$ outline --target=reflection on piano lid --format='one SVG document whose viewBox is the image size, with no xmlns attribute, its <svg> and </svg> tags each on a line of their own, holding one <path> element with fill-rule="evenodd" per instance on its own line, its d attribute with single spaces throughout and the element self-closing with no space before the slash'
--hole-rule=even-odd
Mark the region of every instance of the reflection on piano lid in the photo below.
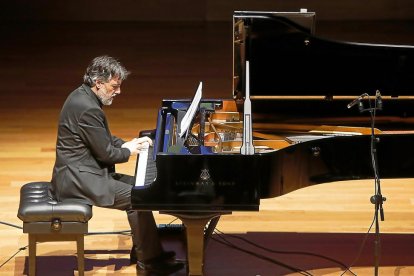
<svg viewBox="0 0 414 276">
<path fill-rule="evenodd" d="M 233 96 L 240 97 L 244 90 L 244 64 L 247 59 L 250 63 L 251 77 L 250 93 L 253 99 L 280 99 L 289 97 L 298 96 L 303 99 L 333 99 L 347 96 L 352 99 L 364 93 L 374 94 L 376 90 L 380 90 L 382 95 L 395 97 L 413 95 L 412 78 L 414 74 L 414 47 L 405 45 L 393 45 L 335 41 L 329 40 L 315 35 L 315 13 L 310 13 L 236 12 L 234 16 L 234 77 Z"/>
<path fill-rule="evenodd" d="M 294 144 L 301 143 L 314 140 L 326 138 L 329 136 L 310 135 L 299 135 L 297 136 L 290 136 L 286 137 L 287 140 Z"/>
</svg>

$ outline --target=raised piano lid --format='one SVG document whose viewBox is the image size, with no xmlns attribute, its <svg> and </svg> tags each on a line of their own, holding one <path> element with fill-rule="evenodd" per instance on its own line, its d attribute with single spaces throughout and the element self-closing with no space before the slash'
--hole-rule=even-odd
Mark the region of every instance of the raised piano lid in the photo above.
<svg viewBox="0 0 414 276">
<path fill-rule="evenodd" d="M 285 100 L 290 99 L 313 100 L 317 99 L 338 100 L 349 100 L 364 93 L 375 94 L 376 89 L 380 91 L 385 100 L 394 99 L 414 99 L 414 47 L 405 45 L 387 45 L 334 41 L 315 36 L 315 13 L 309 12 L 246 12 L 235 12 L 233 18 L 234 27 L 233 76 L 233 98 L 243 98 L 244 84 L 244 69 L 245 59 L 250 61 L 250 92 L 252 100 L 265 99 Z"/>
</svg>

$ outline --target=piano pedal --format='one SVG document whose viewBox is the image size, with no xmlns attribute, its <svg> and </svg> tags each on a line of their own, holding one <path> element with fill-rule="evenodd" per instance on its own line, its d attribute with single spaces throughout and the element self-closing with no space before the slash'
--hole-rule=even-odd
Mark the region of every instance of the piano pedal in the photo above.
<svg viewBox="0 0 414 276">
<path fill-rule="evenodd" d="M 158 224 L 157 226 L 159 235 L 180 235 L 185 233 L 185 226 L 182 224 Z"/>
</svg>

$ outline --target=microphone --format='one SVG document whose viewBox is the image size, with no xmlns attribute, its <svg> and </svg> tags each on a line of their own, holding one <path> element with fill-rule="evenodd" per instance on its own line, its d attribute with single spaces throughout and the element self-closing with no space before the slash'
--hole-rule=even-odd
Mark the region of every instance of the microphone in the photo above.
<svg viewBox="0 0 414 276">
<path fill-rule="evenodd" d="M 365 93 L 359 96 L 359 97 L 355 99 L 350 103 L 347 106 L 348 109 L 352 108 L 355 105 L 359 103 L 360 103 L 360 102 L 364 97 L 368 95 L 369 94 Z"/>
<path fill-rule="evenodd" d="M 383 105 L 382 98 L 381 94 L 379 90 L 377 90 L 376 93 L 376 98 L 377 108 L 378 110 L 382 110 Z"/>
</svg>

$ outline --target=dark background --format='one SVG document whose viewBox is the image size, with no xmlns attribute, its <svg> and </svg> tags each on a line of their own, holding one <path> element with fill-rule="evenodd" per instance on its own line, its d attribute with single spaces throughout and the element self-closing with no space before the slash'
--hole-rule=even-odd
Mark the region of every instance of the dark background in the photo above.
<svg viewBox="0 0 414 276">
<path fill-rule="evenodd" d="M 120 107 L 138 107 L 146 105 L 157 106 L 161 98 L 172 98 L 191 97 L 199 81 L 204 81 L 204 98 L 232 98 L 232 13 L 236 10 L 277 11 L 299 11 L 302 7 L 316 13 L 316 35 L 339 40 L 381 43 L 414 44 L 414 2 L 409 0 L 352 0 L 330 1 L 323 0 L 305 1 L 296 0 L 284 1 L 257 0 L 253 1 L 206 0 L 202 1 L 183 0 L 179 1 L 157 0 L 138 1 L 128 0 L 111 1 L 105 0 L 79 1 L 28 0 L 24 1 L 2 1 L 0 12 L 0 30 L 1 34 L 0 53 L 0 108 L 19 108 L 22 100 L 29 101 L 37 106 L 58 108 L 68 93 L 79 85 L 86 66 L 93 57 L 103 54 L 111 55 L 122 61 L 132 74 L 122 88 L 129 93 L 139 93 L 140 101 L 131 101 L 126 97 L 120 97 L 114 105 Z"/>
<path fill-rule="evenodd" d="M 2 1 L 2 20 L 39 20 L 62 21 L 152 21 L 189 21 L 196 22 L 229 21 L 234 10 L 297 11 L 301 8 L 306 8 L 310 11 L 316 12 L 320 20 L 409 20 L 414 18 L 414 3 L 409 0 L 338 0 L 334 1 L 318 0 L 309 1 L 299 0 L 280 1 L 258 0 L 223 0 L 180 0 L 176 1 L 170 0 L 93 0 L 85 1 L 79 0 L 65 1 L 43 0 L 32 1 L 28 0 L 24 1 Z"/>
</svg>

